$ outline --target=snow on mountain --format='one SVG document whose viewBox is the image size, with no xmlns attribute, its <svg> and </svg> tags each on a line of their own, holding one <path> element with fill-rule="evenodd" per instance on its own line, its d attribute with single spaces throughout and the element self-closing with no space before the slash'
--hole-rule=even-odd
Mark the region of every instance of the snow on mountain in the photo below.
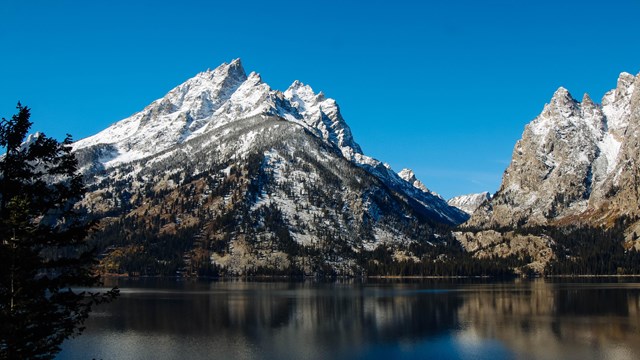
<svg viewBox="0 0 640 360">
<path fill-rule="evenodd" d="M 270 88 L 262 83 L 259 75 L 252 73 L 247 77 L 239 59 L 237 59 L 228 64 L 224 64 L 215 69 L 200 73 L 172 90 L 162 98 L 153 102 L 139 113 L 118 122 L 97 134 L 74 143 L 74 151 L 97 145 L 111 145 L 112 149 L 111 157 L 102 161 L 104 166 L 108 168 L 119 164 L 134 161 L 163 151 L 170 147 L 184 142 L 207 131 L 210 131 L 240 117 L 247 117 L 264 111 L 264 107 L 269 105 Z"/>
<path fill-rule="evenodd" d="M 428 188 L 419 180 L 416 177 L 414 173 L 411 169 L 404 168 L 397 174 L 404 180 L 418 189 L 419 189 L 425 192 L 430 192 Z"/>
<path fill-rule="evenodd" d="M 540 229 L 548 226 L 565 227 L 565 231 L 572 232 L 571 226 L 586 227 L 611 227 L 615 224 L 624 225 L 625 249 L 640 249 L 640 242 L 635 234 L 640 233 L 640 142 L 640 77 L 622 73 L 618 79 L 616 88 L 605 94 L 601 104 L 596 104 L 586 93 L 579 102 L 564 88 L 559 88 L 537 118 L 526 125 L 521 139 L 515 145 L 511 162 L 504 174 L 500 188 L 493 198 L 483 202 L 455 235 L 463 247 L 478 257 L 526 256 L 533 261 L 528 265 L 529 269 L 542 273 L 555 256 L 556 250 L 568 246 L 534 230 L 527 235 L 527 229 Z"/>
<path fill-rule="evenodd" d="M 515 146 L 511 163 L 505 172 L 500 190 L 489 206 L 474 215 L 469 224 L 480 225 L 489 223 L 501 226 L 510 226 L 516 223 L 543 224 L 570 216 L 577 216 L 584 213 L 589 209 L 597 209 L 611 189 L 619 185 L 618 176 L 622 171 L 620 154 L 624 144 L 634 142 L 628 136 L 634 120 L 631 115 L 634 108 L 633 98 L 639 78 L 622 72 L 616 88 L 604 95 L 601 105 L 594 103 L 586 93 L 580 102 L 573 98 L 567 90 L 561 87 L 554 94 L 549 104 L 545 105 L 541 114 L 526 126 L 522 138 Z"/>
<path fill-rule="evenodd" d="M 201 73 L 175 88 L 162 98 L 155 101 L 142 111 L 116 123 L 96 135 L 75 142 L 74 149 L 78 150 L 100 144 L 108 144 L 114 147 L 114 156 L 103 164 L 107 167 L 136 160 L 161 152 L 170 147 L 219 128 L 231 122 L 261 114 L 266 115 L 277 115 L 287 120 L 299 123 L 339 149 L 347 159 L 353 159 L 354 154 L 362 154 L 360 147 L 353 139 L 350 129 L 340 114 L 339 108 L 335 100 L 325 98 L 322 93 L 317 94 L 308 86 L 296 81 L 283 93 L 272 89 L 262 81 L 260 75 L 253 72 L 247 76 L 239 58 L 214 69 Z"/>
<path fill-rule="evenodd" d="M 196 75 L 137 113 L 88 138 L 75 142 L 74 151 L 90 189 L 82 204 L 88 218 L 100 221 L 99 241 L 104 247 L 106 272 L 137 272 L 143 274 L 261 274 L 360 274 L 363 268 L 363 254 L 380 246 L 404 253 L 412 244 L 430 247 L 442 240 L 442 224 L 455 225 L 467 219 L 467 215 L 427 189 L 409 169 L 397 174 L 386 164 L 364 154 L 356 142 L 335 101 L 296 80 L 284 93 L 270 88 L 256 72 L 246 75 L 239 59 Z"/>
<path fill-rule="evenodd" d="M 483 203 L 491 198 L 490 192 L 483 192 L 481 193 L 470 194 L 457 196 L 448 200 L 448 204 L 457 208 L 461 210 L 470 215 L 472 215 L 475 210 L 483 204 Z"/>
<path fill-rule="evenodd" d="M 422 183 L 414 179 L 408 182 L 395 173 L 389 166 L 363 154 L 361 148 L 355 141 L 349 127 L 341 115 L 339 107 L 335 100 L 326 97 L 321 93 L 315 93 L 311 87 L 296 80 L 285 92 L 274 90 L 264 83 L 256 72 L 246 75 L 240 60 L 236 59 L 215 69 L 203 72 L 175 88 L 162 98 L 153 102 L 140 112 L 116 123 L 97 134 L 74 143 L 74 150 L 83 160 L 85 173 L 110 168 L 160 154 L 177 145 L 187 143 L 193 139 L 206 136 L 212 141 L 223 131 L 230 131 L 244 119 L 260 116 L 276 116 L 299 125 L 339 151 L 344 158 L 368 171 L 393 189 L 410 194 L 427 212 L 437 214 L 442 222 L 456 224 L 466 220 L 466 215 L 455 208 L 449 206 L 442 198 L 426 189 Z M 253 141 L 259 136 L 258 132 L 242 135 L 245 151 Z"/>
<path fill-rule="evenodd" d="M 355 154 L 362 154 L 361 148 L 354 140 L 350 129 L 342 117 L 338 106 L 335 100 L 325 97 L 322 92 L 315 94 L 311 87 L 296 80 L 292 84 L 284 93 L 285 100 L 288 100 L 292 108 L 296 110 L 303 118 L 305 123 L 311 127 L 318 130 L 323 139 L 337 145 L 345 157 L 351 160 Z"/>
</svg>

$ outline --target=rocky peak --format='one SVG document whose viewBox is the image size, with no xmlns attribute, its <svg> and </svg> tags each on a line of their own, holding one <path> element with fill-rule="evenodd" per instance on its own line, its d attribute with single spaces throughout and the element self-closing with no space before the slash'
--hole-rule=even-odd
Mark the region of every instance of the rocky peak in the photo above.
<svg viewBox="0 0 640 360">
<path fill-rule="evenodd" d="M 593 102 L 589 95 L 585 93 L 582 100 L 580 104 L 581 113 L 580 118 L 584 120 L 587 125 L 591 127 L 594 132 L 596 137 L 602 138 L 607 127 L 605 118 L 603 114 L 602 109 L 600 106 Z"/>
<path fill-rule="evenodd" d="M 517 224 L 545 224 L 569 217 L 576 217 L 588 211 L 596 212 L 596 208 L 588 210 L 603 199 L 616 182 L 617 174 L 624 172 L 618 165 L 620 161 L 619 157 L 629 132 L 628 125 L 634 107 L 631 92 L 637 79 L 624 72 L 618 80 L 617 88 L 604 95 L 602 106 L 597 105 L 586 93 L 581 102 L 577 102 L 566 89 L 560 88 L 555 92 L 550 102 L 539 116 L 526 126 L 523 136 L 514 149 L 512 162 L 505 172 L 500 190 L 490 203 L 476 212 L 468 223 L 480 227 L 488 225 L 513 226 Z"/>
<path fill-rule="evenodd" d="M 172 92 L 176 90 L 183 92 L 196 92 L 216 88 L 220 91 L 227 90 L 231 90 L 240 84 L 247 80 L 247 76 L 241 63 L 240 59 L 236 59 L 228 64 L 224 63 L 212 70 L 205 71 L 198 74 L 177 87 Z"/>
<path fill-rule="evenodd" d="M 618 96 L 630 95 L 632 92 L 636 82 L 636 77 L 629 73 L 623 71 L 620 75 L 617 82 L 617 86 L 615 90 Z"/>
<path fill-rule="evenodd" d="M 602 110 L 606 117 L 608 127 L 616 138 L 621 138 L 625 130 L 629 123 L 629 118 L 631 110 L 631 97 L 639 82 L 640 74 L 636 77 L 628 73 L 621 73 L 618 79 L 616 88 L 606 93 L 602 100 Z"/>
<path fill-rule="evenodd" d="M 240 58 L 224 64 L 212 70 L 202 72 L 174 88 L 161 98 L 153 102 L 140 112 L 118 122 L 94 136 L 79 141 L 74 144 L 75 150 L 102 144 L 112 144 L 113 152 L 104 164 L 108 167 L 123 162 L 133 161 L 165 150 L 199 135 L 203 132 L 223 125 L 242 112 L 254 110 L 248 108 L 259 101 L 270 89 L 262 83 L 259 75 L 253 72 L 248 78 L 240 62 Z M 242 94 L 237 93 L 242 89 Z"/>
<path fill-rule="evenodd" d="M 248 78 L 243 67 L 240 59 L 239 58 L 232 61 L 228 64 L 224 63 L 214 69 L 209 69 L 196 75 L 195 77 L 184 83 L 186 84 L 197 79 L 201 81 L 207 82 L 222 83 L 226 81 L 231 82 L 242 82 Z"/>
<path fill-rule="evenodd" d="M 567 90 L 560 88 L 540 116 L 527 125 L 522 137 L 515 145 L 512 161 L 505 172 L 500 189 L 494 197 L 476 210 L 465 225 L 474 232 L 456 232 L 456 237 L 467 250 L 475 252 L 475 256 L 508 256 L 510 250 L 520 247 L 541 265 L 548 263 L 555 239 L 544 239 L 534 235 L 520 236 L 504 228 L 524 230 L 529 226 L 543 225 L 550 226 L 610 227 L 623 217 L 629 219 L 624 235 L 626 241 L 625 248 L 640 249 L 640 243 L 634 234 L 640 232 L 639 210 L 640 196 L 640 167 L 637 162 L 640 157 L 640 94 L 638 87 L 640 77 L 622 73 L 618 79 L 616 88 L 606 93 L 602 100 L 602 106 L 596 105 L 586 93 L 580 104 L 572 100 Z M 502 228 L 498 232 L 491 228 Z"/>
<path fill-rule="evenodd" d="M 589 108 L 589 109 L 597 107 L 597 106 L 592 100 L 588 93 L 584 93 L 581 103 L 581 107 L 582 107 L 584 111 L 585 108 Z"/>
<path fill-rule="evenodd" d="M 624 72 L 619 75 L 616 88 L 606 93 L 602 100 L 603 106 L 611 105 L 618 102 L 623 101 L 630 96 L 635 88 L 638 79 L 631 74 Z M 640 73 L 638 76 L 640 77 Z"/>
<path fill-rule="evenodd" d="M 224 63 L 213 70 L 209 70 L 200 73 L 173 89 L 162 98 L 156 101 L 143 111 L 147 111 L 147 115 L 143 120 L 143 124 L 152 118 L 158 118 L 159 115 L 167 115 L 176 112 L 188 112 L 190 117 L 196 120 L 211 116 L 224 102 L 228 100 L 240 85 L 247 81 L 247 77 L 239 58 L 228 64 Z"/>
<path fill-rule="evenodd" d="M 398 172 L 398 176 L 416 188 L 421 190 L 425 192 L 430 192 L 428 188 L 419 180 L 416 177 L 414 173 L 411 169 L 405 168 Z"/>
<path fill-rule="evenodd" d="M 221 73 L 226 73 L 227 76 L 237 77 L 241 77 L 245 76 L 245 72 L 240 58 L 233 59 L 229 64 L 224 63 L 215 70 Z"/>
<path fill-rule="evenodd" d="M 575 101 L 575 100 L 570 93 L 565 87 L 561 86 L 554 92 L 551 101 L 554 103 L 558 101 L 567 102 L 571 102 Z"/>
<path fill-rule="evenodd" d="M 563 87 L 559 87 L 554 94 L 549 104 L 549 111 L 561 114 L 566 117 L 575 114 L 578 110 L 578 103 L 573 97 L 568 90 Z"/>
<path fill-rule="evenodd" d="M 298 114 L 302 116 L 304 122 L 309 126 L 317 131 L 322 138 L 337 146 L 346 158 L 353 160 L 355 154 L 361 154 L 362 150 L 353 138 L 351 131 L 341 115 L 339 106 L 334 99 L 326 98 L 322 92 L 316 94 L 311 87 L 297 80 L 284 92 L 284 98 L 289 101 L 292 107 L 296 109 Z"/>
<path fill-rule="evenodd" d="M 199 74 L 173 89 L 162 98 L 155 101 L 142 111 L 116 123 L 96 135 L 74 143 L 74 151 L 82 151 L 82 157 L 89 160 L 82 171 L 86 173 L 100 169 L 114 168 L 121 165 L 169 151 L 186 143 L 208 143 L 224 129 L 231 132 L 243 128 L 247 129 L 242 141 L 242 149 L 251 149 L 255 143 L 262 143 L 266 140 L 248 127 L 276 118 L 298 124 L 316 137 L 340 152 L 344 158 L 378 178 L 390 188 L 411 196 L 419 212 L 427 213 L 445 223 L 457 224 L 467 219 L 467 215 L 456 208 L 448 206 L 445 200 L 430 191 L 411 173 L 411 184 L 402 179 L 386 165 L 363 154 L 360 146 L 356 143 L 336 101 L 319 93 L 315 93 L 311 87 L 297 80 L 284 92 L 271 89 L 255 71 L 247 76 L 238 58 L 230 63 Z M 300 129 L 297 125 L 291 129 Z"/>
<path fill-rule="evenodd" d="M 485 191 L 485 192 L 457 196 L 448 200 L 448 204 L 457 208 L 461 210 L 470 215 L 472 215 L 485 201 L 490 199 L 491 197 L 490 193 Z"/>
<path fill-rule="evenodd" d="M 309 110 L 320 101 L 324 99 L 319 99 L 313 90 L 309 85 L 306 85 L 296 79 L 292 84 L 284 93 L 285 98 L 289 99 L 294 107 L 298 108 L 298 111 L 303 112 L 307 111 L 308 106 Z"/>
<path fill-rule="evenodd" d="M 601 116 L 601 109 L 591 98 L 588 93 L 585 93 L 580 103 L 581 113 L 582 117 L 586 117 Z"/>
<path fill-rule="evenodd" d="M 347 159 L 354 160 L 356 154 L 361 154 L 362 150 L 354 140 L 350 129 L 342 117 L 340 109 L 335 100 L 326 98 L 322 93 L 316 94 L 311 87 L 296 80 L 284 93 L 272 89 L 263 82 L 259 74 L 252 72 L 247 76 L 240 60 L 237 59 L 201 73 L 176 87 L 138 113 L 113 125 L 102 132 L 89 138 L 81 140 L 74 145 L 76 149 L 101 144 L 117 144 L 117 160 L 109 163 L 114 165 L 123 161 L 132 161 L 186 141 L 205 132 L 212 131 L 234 121 L 258 115 L 274 115 L 302 124 L 321 138 L 337 147 Z"/>
</svg>

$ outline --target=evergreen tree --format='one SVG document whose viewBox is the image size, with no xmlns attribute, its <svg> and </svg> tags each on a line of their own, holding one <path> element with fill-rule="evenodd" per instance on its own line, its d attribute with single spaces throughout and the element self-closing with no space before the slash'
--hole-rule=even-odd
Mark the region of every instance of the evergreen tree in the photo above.
<svg viewBox="0 0 640 360">
<path fill-rule="evenodd" d="M 94 274 L 93 267 L 95 263 L 94 254 L 85 242 L 88 226 L 82 222 L 74 205 L 85 192 L 81 176 L 77 171 L 77 162 L 71 151 L 70 135 L 61 143 L 40 133 L 26 138 L 31 125 L 29 109 L 17 103 L 18 113 L 8 120 L 3 118 L 0 124 L 0 147 L 7 152 L 0 156 L 0 358 L 39 359 L 53 358 L 66 338 L 79 334 L 82 330 L 81 326 L 94 304 L 110 300 L 119 294 L 116 288 L 105 293 L 77 290 L 71 287 L 89 287 L 99 285 L 99 278 Z"/>
</svg>

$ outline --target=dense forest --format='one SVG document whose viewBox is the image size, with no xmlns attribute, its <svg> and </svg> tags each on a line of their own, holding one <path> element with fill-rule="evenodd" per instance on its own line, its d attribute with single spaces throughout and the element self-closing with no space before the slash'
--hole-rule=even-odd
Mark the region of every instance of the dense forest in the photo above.
<svg viewBox="0 0 640 360">
<path fill-rule="evenodd" d="M 229 251 L 233 231 L 243 231 L 249 238 L 259 239 L 264 232 L 271 234 L 268 240 L 256 241 L 256 252 L 261 248 L 286 253 L 289 265 L 283 268 L 265 266 L 245 269 L 244 276 L 487 276 L 495 277 L 515 276 L 514 269 L 521 268 L 532 260 L 525 256 L 497 257 L 479 259 L 463 249 L 453 236 L 433 235 L 421 242 L 377 246 L 374 250 L 356 249 L 328 233 L 322 240 L 323 246 L 306 246 L 294 241 L 278 206 L 270 205 L 246 214 L 247 226 L 239 230 L 231 217 L 217 217 L 210 220 L 209 227 L 230 231 L 215 240 L 208 239 L 202 230 L 194 227 L 183 227 L 171 233 L 156 232 L 152 229 L 162 229 L 163 221 L 158 217 L 149 218 L 150 230 L 130 232 L 124 229 L 135 229 L 135 219 L 122 217 L 105 228 L 94 242 L 102 249 L 103 255 L 101 262 L 104 273 L 155 276 L 216 277 L 234 275 L 223 268 L 211 263 L 211 255 L 215 253 L 222 255 Z M 632 249 L 625 249 L 622 239 L 626 220 L 620 220 L 613 228 L 573 227 L 569 228 L 543 227 L 520 229 L 516 231 L 528 234 L 544 234 L 556 240 L 555 257 L 546 270 L 545 275 L 640 275 L 640 253 Z M 349 263 L 350 271 L 344 274 L 329 264 L 353 257 L 355 262 Z M 538 276 L 524 267 L 521 275 Z"/>
<path fill-rule="evenodd" d="M 543 231 L 550 236 L 557 242 L 556 253 L 556 261 L 550 264 L 547 274 L 556 275 L 640 275 L 640 252 L 624 247 L 624 232 L 631 220 L 627 218 L 619 218 L 611 228 L 599 227 L 583 227 L 555 228 L 551 227 L 535 230 Z"/>
</svg>

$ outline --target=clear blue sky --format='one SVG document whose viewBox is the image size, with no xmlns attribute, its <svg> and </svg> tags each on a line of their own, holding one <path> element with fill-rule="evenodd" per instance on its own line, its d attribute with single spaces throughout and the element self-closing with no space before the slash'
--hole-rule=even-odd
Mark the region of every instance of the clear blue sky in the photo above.
<svg viewBox="0 0 640 360">
<path fill-rule="evenodd" d="M 257 71 L 272 88 L 285 90 L 295 78 L 336 99 L 357 140 L 366 153 L 390 164 L 396 171 L 408 166 L 430 188 L 447 198 L 459 194 L 497 189 L 515 143 L 526 124 L 536 116 L 558 87 L 563 85 L 579 99 L 587 91 L 597 102 L 607 90 L 614 88 L 619 72 L 640 72 L 640 0 L 614 1 L 449 1 L 433 2 L 410 0 L 380 1 L 119 1 L 58 1 L 0 0 L 0 116 L 10 117 L 18 100 L 32 108 L 34 128 L 61 139 L 69 131 L 77 140 L 95 133 L 114 122 L 135 113 L 196 73 L 240 57 L 247 71 Z"/>
</svg>

